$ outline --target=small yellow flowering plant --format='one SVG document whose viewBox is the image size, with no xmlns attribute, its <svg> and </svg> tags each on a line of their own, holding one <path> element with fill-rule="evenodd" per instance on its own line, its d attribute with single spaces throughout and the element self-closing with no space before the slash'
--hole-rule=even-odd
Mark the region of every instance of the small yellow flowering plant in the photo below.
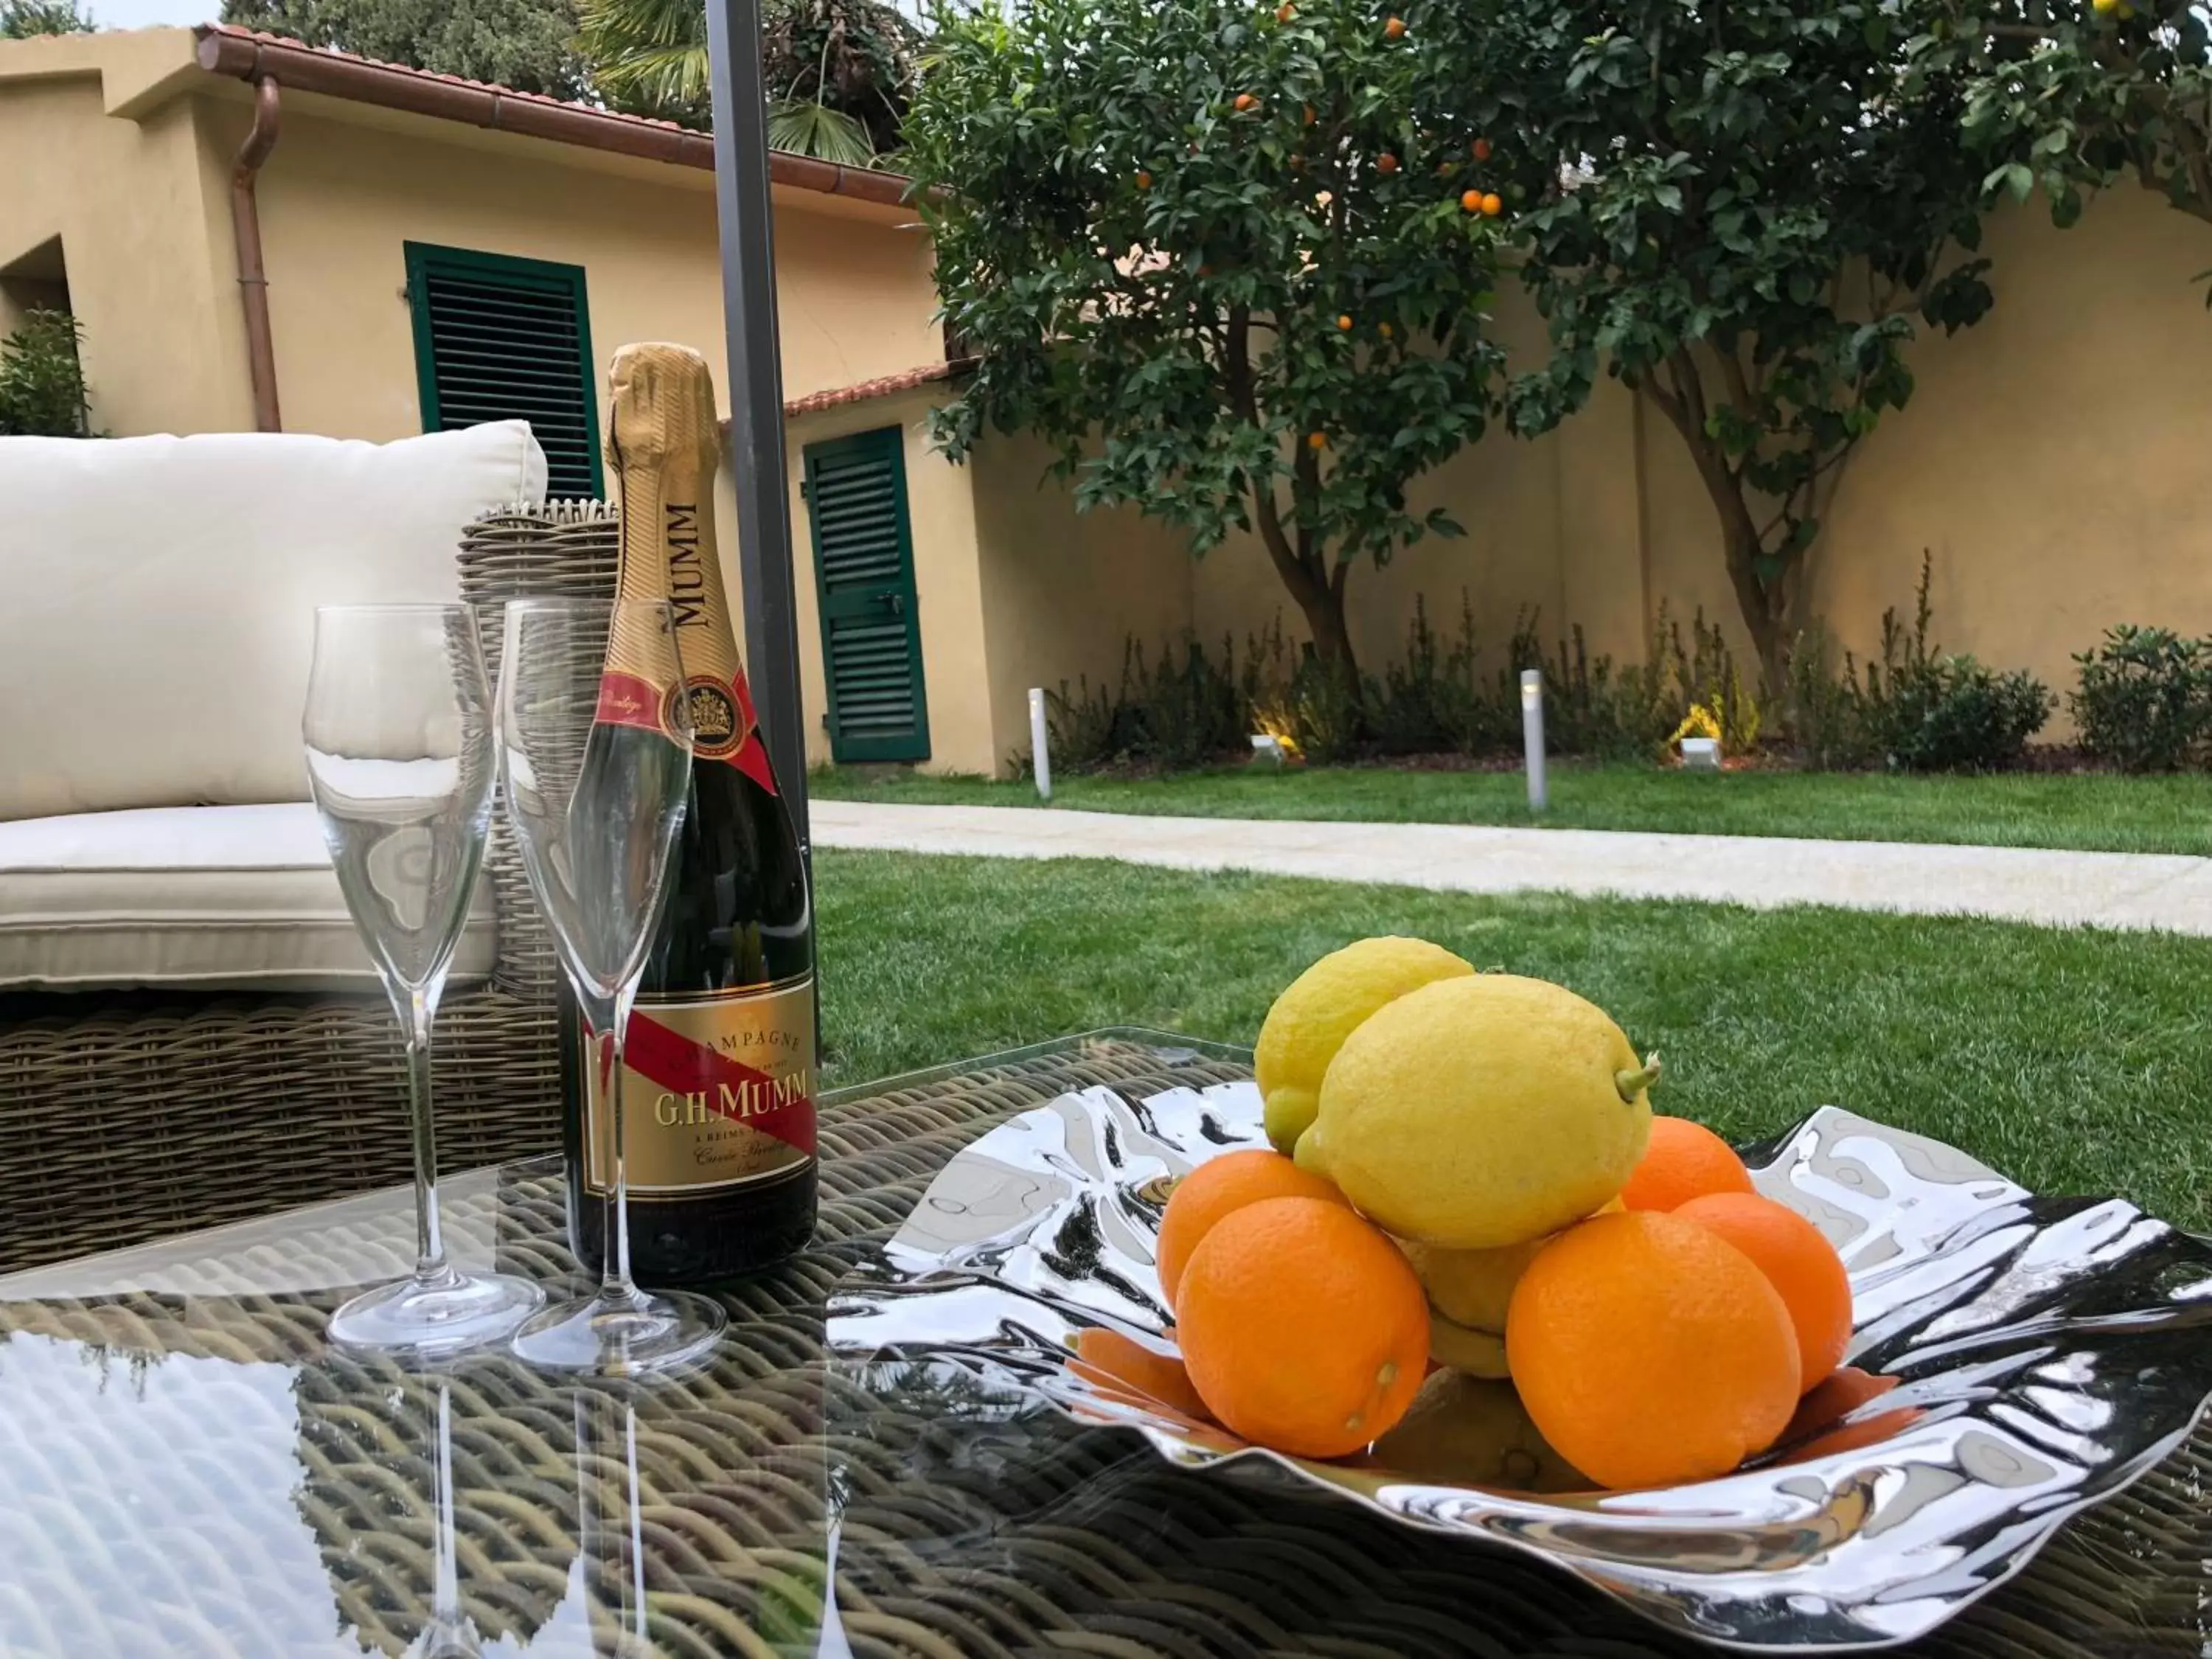
<svg viewBox="0 0 2212 1659">
<path fill-rule="evenodd" d="M 1693 703 L 1684 719 L 1667 740 L 1668 748 L 1675 747 L 1684 738 L 1704 738 L 1717 742 L 1723 738 L 1722 723 L 1703 703 Z"/>
</svg>

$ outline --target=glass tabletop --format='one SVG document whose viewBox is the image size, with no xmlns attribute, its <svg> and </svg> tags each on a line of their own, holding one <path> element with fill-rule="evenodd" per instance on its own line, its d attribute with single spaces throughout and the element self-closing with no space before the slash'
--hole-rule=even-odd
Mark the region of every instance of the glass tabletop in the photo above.
<svg viewBox="0 0 2212 1659">
<path fill-rule="evenodd" d="M 1314 1493 L 1170 1470 L 1127 1431 L 1080 1429 L 1044 1413 L 976 1415 L 909 1389 L 886 1399 L 823 1355 L 826 1303 L 846 1272 L 896 1228 L 952 1153 L 993 1124 L 1073 1090 L 1106 1085 L 1133 1096 L 1249 1076 L 1243 1052 L 1146 1033 L 1109 1031 L 843 1091 L 824 1102 L 822 1223 L 812 1249 L 777 1273 L 724 1291 L 732 1332 L 706 1370 L 643 1385 L 582 1384 L 543 1377 L 496 1355 L 416 1373 L 328 1351 L 322 1328 L 344 1298 L 411 1264 L 412 1194 L 398 1188 L 0 1278 L 0 1655 L 907 1655 L 949 1659 L 1003 1656 L 1664 1654 L 1698 1652 L 1549 1568 L 1419 1534 Z M 2212 1464 L 2203 1434 L 2165 1469 L 2069 1528 L 2024 1575 L 1922 1645 L 1931 1654 L 2204 1654 L 2212 1640 Z M 454 1176 L 447 1184 L 448 1237 L 459 1257 L 570 1284 L 558 1164 L 544 1158 Z"/>
</svg>

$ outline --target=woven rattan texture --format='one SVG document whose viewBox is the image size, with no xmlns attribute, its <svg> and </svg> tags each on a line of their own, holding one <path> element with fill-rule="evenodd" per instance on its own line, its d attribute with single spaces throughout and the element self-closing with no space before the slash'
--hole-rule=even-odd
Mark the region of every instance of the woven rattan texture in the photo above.
<svg viewBox="0 0 2212 1659">
<path fill-rule="evenodd" d="M 111 992 L 0 995 L 0 1188 L 11 1195 L 0 1214 L 0 1273 L 410 1179 L 412 1162 L 401 1056 L 392 1015 L 381 996 L 219 996 Z M 555 988 L 557 970 L 503 821 L 496 819 L 488 864 L 500 921 L 500 956 L 489 985 L 447 996 L 435 1030 L 436 1127 L 442 1167 L 455 1170 L 550 1151 L 559 1144 Z M 499 605 L 523 592 L 604 598 L 613 591 L 619 525 L 600 503 L 556 503 L 538 512 L 496 515 L 469 529 L 459 556 L 462 596 L 482 607 L 488 665 L 496 673 Z"/>
<path fill-rule="evenodd" d="M 1134 1094 L 1241 1074 L 1234 1064 L 1107 1037 L 966 1074 L 904 1082 L 844 1099 L 825 1114 L 823 1222 L 816 1247 L 791 1267 L 728 1293 L 734 1332 L 707 1373 L 635 1391 L 563 1388 L 495 1359 L 430 1380 L 349 1364 L 321 1352 L 321 1322 L 346 1285 L 290 1297 L 237 1290 L 265 1268 L 372 1278 L 405 1261 L 404 1211 L 304 1212 L 276 1237 L 164 1251 L 154 1292 L 6 1304 L 0 1363 L 0 1480 L 23 1486 L 0 1514 L 0 1652 L 392 1655 L 423 1638 L 434 1598 L 437 1390 L 449 1399 L 459 1616 L 512 1653 L 814 1654 L 825 1583 L 834 1583 L 835 1626 L 853 1655 L 998 1659 L 1004 1656 L 1626 1656 L 1694 1653 L 1559 1573 L 1407 1529 L 1322 1496 L 1169 1470 L 1131 1437 L 991 1407 L 975 1384 L 925 1372 L 888 1382 L 823 1361 L 824 1301 L 848 1267 L 901 1221 L 951 1153 L 989 1124 L 1074 1087 L 1110 1083 Z M 1946 1656 L 2202 1655 L 2212 1461 L 2203 1435 L 2157 1474 L 2069 1528 L 2027 1573 L 1915 1650 Z M 491 1217 L 503 1261 L 554 1280 L 569 1273 L 552 1165 L 505 1171 Z M 77 1497 L 91 1468 L 151 1456 L 130 1510 L 92 1512 Z M 14 1391 L 39 1388 L 36 1426 Z"/>
</svg>

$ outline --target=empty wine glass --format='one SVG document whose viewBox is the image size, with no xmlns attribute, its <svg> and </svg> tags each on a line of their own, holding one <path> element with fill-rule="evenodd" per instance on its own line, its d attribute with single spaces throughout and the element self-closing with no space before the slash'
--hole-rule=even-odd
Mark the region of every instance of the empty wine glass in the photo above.
<svg viewBox="0 0 2212 1659">
<path fill-rule="evenodd" d="M 440 1222 L 428 1060 L 433 1020 L 483 859 L 495 769 L 490 702 L 471 606 L 437 605 L 321 607 L 317 611 L 313 666 L 302 725 L 312 791 L 343 894 L 403 1027 L 415 1151 L 418 1260 L 412 1277 L 353 1298 L 332 1315 L 327 1332 L 333 1341 L 431 1360 L 505 1338 L 544 1301 L 539 1288 L 516 1277 L 460 1272 L 446 1257 Z"/>
<path fill-rule="evenodd" d="M 638 981 L 659 919 L 691 779 L 693 734 L 672 607 L 663 600 L 534 600 L 511 601 L 505 612 L 498 703 L 507 808 L 532 885 L 586 1024 L 590 1103 L 580 1139 L 586 1192 L 598 1192 L 605 1206 L 602 1280 L 596 1295 L 547 1309 L 516 1333 L 514 1351 L 526 1361 L 550 1369 L 619 1376 L 672 1366 L 705 1352 L 726 1322 L 719 1304 L 696 1294 L 643 1292 L 630 1279 L 623 1113 L 623 1042 Z"/>
</svg>

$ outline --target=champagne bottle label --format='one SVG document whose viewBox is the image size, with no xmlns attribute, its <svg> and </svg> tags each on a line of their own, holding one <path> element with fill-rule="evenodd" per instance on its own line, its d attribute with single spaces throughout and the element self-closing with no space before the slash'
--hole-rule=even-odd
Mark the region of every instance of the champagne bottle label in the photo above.
<svg viewBox="0 0 2212 1659">
<path fill-rule="evenodd" d="M 666 599 L 673 611 L 697 757 L 728 763 L 773 794 L 776 787 L 738 653 L 719 565 L 713 514 L 713 483 L 720 443 L 710 379 L 699 354 L 675 345 L 636 345 L 617 354 L 612 377 L 614 444 L 623 497 L 621 585 L 624 596 Z M 607 664 L 611 672 L 623 665 L 611 646 Z"/>
<path fill-rule="evenodd" d="M 622 1097 L 629 1183 L 633 1194 L 688 1195 L 758 1182 L 799 1169 L 815 1153 L 814 981 L 811 975 L 785 983 L 722 993 L 640 996 L 626 1032 Z M 605 1082 L 586 1047 L 581 1070 L 588 1079 L 589 1109 L 585 1181 L 589 1191 L 603 1195 L 611 1183 L 612 1114 L 606 1109 Z"/>
</svg>

